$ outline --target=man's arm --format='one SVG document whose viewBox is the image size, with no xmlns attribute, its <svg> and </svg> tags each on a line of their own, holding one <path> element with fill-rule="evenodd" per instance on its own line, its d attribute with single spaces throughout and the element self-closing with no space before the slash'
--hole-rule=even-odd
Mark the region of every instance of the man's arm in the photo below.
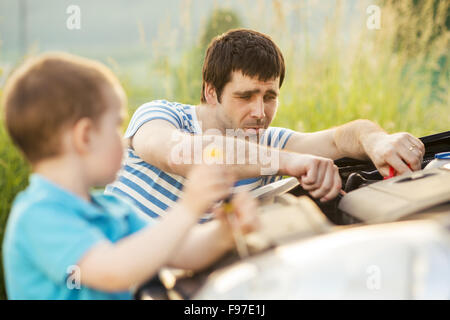
<svg viewBox="0 0 450 320">
<path fill-rule="evenodd" d="M 242 179 L 260 176 L 263 167 L 259 162 L 253 163 L 249 160 L 250 149 L 259 152 L 263 147 L 265 154 L 277 153 L 276 157 L 280 157 L 277 150 L 254 143 L 240 140 L 230 137 L 215 135 L 193 135 L 188 133 L 182 132 L 164 120 L 154 120 L 143 125 L 129 141 L 129 145 L 134 149 L 138 156 L 146 162 L 151 164 L 165 171 L 186 177 L 191 169 L 200 161 L 204 151 L 213 141 L 222 152 L 226 163 L 226 146 L 234 146 L 234 158 L 227 166 L 237 179 Z M 238 153 L 237 148 L 245 151 L 244 155 L 245 159 L 239 163 L 236 161 Z M 180 152 L 184 152 L 187 157 L 183 159 L 179 159 Z"/>
<path fill-rule="evenodd" d="M 332 159 L 336 159 L 346 157 L 363 160 L 370 159 L 380 171 L 382 175 L 387 176 L 389 172 L 389 166 L 391 166 L 400 174 L 411 170 L 406 166 L 409 164 L 413 170 L 419 170 L 424 153 L 424 147 L 421 141 L 408 133 L 404 133 L 388 134 L 378 125 L 368 120 L 356 120 L 335 128 L 312 133 L 294 133 L 286 144 L 286 149 L 295 152 L 304 153 L 308 153 Z"/>
<path fill-rule="evenodd" d="M 365 120 L 356 120 L 334 128 L 311 133 L 301 133 L 297 132 L 292 135 L 286 145 L 286 149 L 295 152 L 304 153 L 308 153 L 328 158 L 335 160 L 344 157 L 348 157 L 356 159 L 364 160 L 368 159 L 362 143 L 368 134 L 375 133 L 386 133 L 383 129 L 371 121 Z"/>
<path fill-rule="evenodd" d="M 196 160 L 201 160 L 204 151 L 213 141 L 215 146 L 222 150 L 224 158 L 230 154 L 229 146 L 234 146 L 232 163 L 224 160 L 229 171 L 237 180 L 265 175 L 277 174 L 298 177 L 302 185 L 314 197 L 319 198 L 323 201 L 329 200 L 335 197 L 341 188 L 341 184 L 337 169 L 330 159 L 280 150 L 229 136 L 213 135 L 193 135 L 182 132 L 164 120 L 154 120 L 141 126 L 129 142 L 129 144 L 135 151 L 140 158 L 164 171 L 186 177 L 190 171 L 197 164 Z M 178 157 L 183 150 L 188 155 L 184 160 Z M 264 155 L 265 160 L 270 160 L 265 163 L 259 155 Z M 243 155 L 243 159 L 237 159 L 239 154 Z M 245 150 L 241 154 L 239 150 Z"/>
</svg>

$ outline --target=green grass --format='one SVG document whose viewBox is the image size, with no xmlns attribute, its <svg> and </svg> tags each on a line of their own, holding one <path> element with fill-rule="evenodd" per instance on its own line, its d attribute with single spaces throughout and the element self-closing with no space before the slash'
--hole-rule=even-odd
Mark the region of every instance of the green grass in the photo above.
<svg viewBox="0 0 450 320">
<path fill-rule="evenodd" d="M 276 19 L 268 26 L 249 23 L 248 27 L 270 33 L 284 53 L 287 66 L 287 75 L 281 91 L 280 106 L 273 125 L 287 127 L 305 132 L 325 129 L 359 118 L 366 118 L 377 122 L 389 132 L 408 131 L 417 136 L 432 134 L 450 129 L 450 57 L 448 51 L 449 33 L 445 26 L 439 37 L 431 36 L 429 30 L 443 24 L 449 8 L 445 1 L 441 1 L 440 15 L 433 16 L 428 6 L 418 12 L 402 8 L 402 15 L 390 0 L 383 9 L 382 29 L 375 31 L 366 29 L 364 22 L 353 30 L 349 41 L 342 43 L 340 10 L 339 6 L 314 47 L 308 37 L 299 42 L 296 34 L 290 34 L 282 16 L 290 9 L 281 7 L 282 2 L 274 2 Z M 140 76 L 137 80 L 132 67 L 120 65 L 109 59 L 105 61 L 119 76 L 129 97 L 129 115 L 142 103 L 155 99 L 165 99 L 194 104 L 200 101 L 202 53 L 198 45 L 190 44 L 173 59 L 170 52 L 155 54 L 153 59 L 144 60 L 139 64 Z M 0 238 L 2 239 L 6 221 L 14 196 L 26 186 L 29 169 L 6 135 L 4 128 L 0 125 Z M 0 298 L 6 298 L 3 283 L 0 279 Z M 415 37 L 419 34 L 428 36 Z M 403 31 L 399 37 L 398 30 Z"/>
<path fill-rule="evenodd" d="M 4 125 L 0 125 L 0 191 L 0 239 L 3 239 L 7 219 L 11 206 L 13 200 L 18 192 L 24 189 L 28 183 L 28 175 L 30 171 L 29 167 L 23 159 L 21 155 L 13 146 L 5 131 Z M 4 299 L 6 297 L 3 280 L 3 264 L 0 265 L 0 299 Z"/>
</svg>

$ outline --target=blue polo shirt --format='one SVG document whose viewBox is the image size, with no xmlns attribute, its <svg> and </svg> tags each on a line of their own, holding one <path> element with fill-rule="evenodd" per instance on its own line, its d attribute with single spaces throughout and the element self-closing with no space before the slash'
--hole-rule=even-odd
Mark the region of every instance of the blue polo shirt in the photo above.
<svg viewBox="0 0 450 320">
<path fill-rule="evenodd" d="M 97 192 L 91 194 L 91 203 L 47 180 L 42 175 L 32 174 L 28 188 L 16 197 L 8 221 L 3 244 L 3 258 L 6 288 L 9 299 L 131 299 L 132 295 L 129 291 L 111 293 L 95 290 L 79 284 L 79 274 L 84 272 L 77 267 L 77 263 L 93 246 L 103 241 L 115 242 L 149 225 L 149 220 L 138 215 L 130 205 L 114 196 Z"/>
</svg>

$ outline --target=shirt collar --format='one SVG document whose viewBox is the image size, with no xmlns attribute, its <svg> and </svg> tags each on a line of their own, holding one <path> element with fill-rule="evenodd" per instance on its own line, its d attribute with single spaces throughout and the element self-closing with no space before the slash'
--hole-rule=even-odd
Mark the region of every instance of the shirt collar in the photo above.
<svg viewBox="0 0 450 320">
<path fill-rule="evenodd" d="M 98 201 L 99 197 L 90 193 L 89 194 L 91 198 L 91 202 L 89 202 L 79 196 L 68 190 L 61 187 L 48 179 L 42 175 L 34 173 L 30 177 L 30 187 L 31 191 L 41 192 L 45 190 L 46 191 L 52 194 L 52 200 L 62 202 L 66 205 L 71 204 L 69 205 L 73 206 L 77 213 L 89 218 L 92 218 L 104 215 L 104 207 L 102 201 Z"/>
</svg>

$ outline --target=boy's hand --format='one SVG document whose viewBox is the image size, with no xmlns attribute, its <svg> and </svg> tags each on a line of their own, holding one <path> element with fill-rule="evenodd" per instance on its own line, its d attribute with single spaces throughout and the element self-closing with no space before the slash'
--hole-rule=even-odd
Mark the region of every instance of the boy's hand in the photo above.
<svg viewBox="0 0 450 320">
<path fill-rule="evenodd" d="M 224 199 L 230 194 L 235 180 L 231 173 L 224 166 L 214 165 L 201 165 L 194 167 L 188 176 L 185 185 L 185 192 L 182 203 L 185 206 L 193 213 L 198 216 L 200 216 L 208 210 L 217 201 Z"/>
<path fill-rule="evenodd" d="M 259 220 L 256 212 L 257 208 L 257 203 L 255 199 L 247 192 L 242 192 L 233 196 L 231 203 L 232 203 L 233 212 L 236 216 L 237 219 L 231 221 L 236 221 L 237 225 L 230 226 L 233 228 L 239 228 L 244 234 L 249 233 L 258 229 L 259 227 Z M 214 211 L 217 218 L 223 220 L 227 220 L 226 214 L 222 206 Z"/>
</svg>

